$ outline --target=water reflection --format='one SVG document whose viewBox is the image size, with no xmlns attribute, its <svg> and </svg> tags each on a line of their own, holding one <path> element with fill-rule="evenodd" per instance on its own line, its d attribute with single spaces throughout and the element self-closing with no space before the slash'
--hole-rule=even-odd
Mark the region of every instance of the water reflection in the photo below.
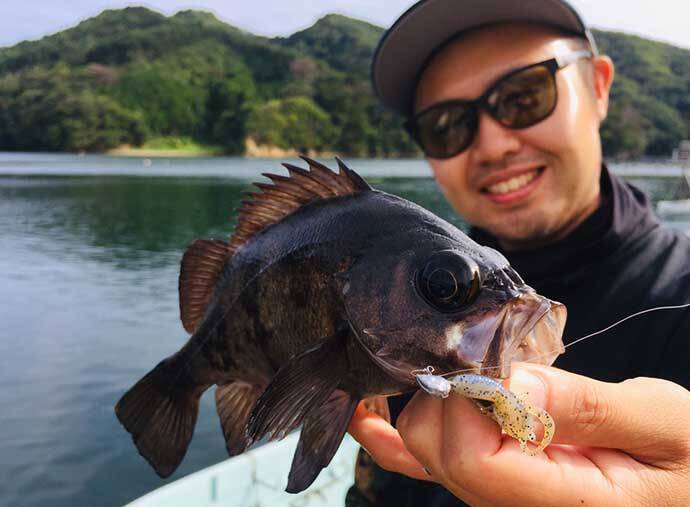
<svg viewBox="0 0 690 507">
<path fill-rule="evenodd" d="M 686 200 L 690 198 L 690 188 L 684 178 L 680 177 L 664 178 L 631 178 L 627 179 L 632 183 L 645 191 L 649 196 L 657 211 L 661 221 L 690 235 L 690 207 L 684 207 L 680 209 L 672 205 L 664 207 L 658 206 L 659 201 L 675 201 Z"/>
<path fill-rule="evenodd" d="M 249 188 L 249 183 L 221 179 L 109 177 L 76 177 L 72 178 L 38 178 L 14 179 L 0 189 L 0 198 L 13 204 L 15 219 L 14 224 L 7 224 L 19 233 L 38 236 L 47 241 L 60 243 L 59 249 L 80 250 L 83 255 L 125 265 L 129 269 L 145 268 L 163 265 L 169 260 L 164 254 L 178 250 L 198 236 L 211 235 L 227 236 L 232 227 L 234 209 L 238 206 L 242 192 Z"/>
</svg>

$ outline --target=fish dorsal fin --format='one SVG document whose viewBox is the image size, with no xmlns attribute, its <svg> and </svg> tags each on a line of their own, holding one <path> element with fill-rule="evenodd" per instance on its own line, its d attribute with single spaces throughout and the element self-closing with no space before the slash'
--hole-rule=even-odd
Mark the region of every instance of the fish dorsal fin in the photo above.
<svg viewBox="0 0 690 507">
<path fill-rule="evenodd" d="M 211 299 L 219 276 L 230 253 L 230 246 L 226 241 L 216 240 L 196 240 L 188 248 L 183 256 L 178 284 L 180 312 L 181 320 L 186 331 L 193 334 L 204 315 Z"/>
<path fill-rule="evenodd" d="M 272 182 L 271 184 L 255 183 L 263 191 L 250 194 L 250 198 L 245 200 L 239 210 L 237 224 L 229 242 L 217 240 L 198 240 L 191 244 L 183 256 L 179 281 L 179 296 L 181 320 L 185 329 L 191 334 L 195 332 L 204 315 L 213 296 L 218 279 L 228 258 L 232 256 L 237 249 L 260 231 L 284 218 L 306 204 L 320 200 L 353 194 L 372 189 L 358 174 L 346 167 L 340 159 L 336 158 L 340 170 L 337 174 L 327 167 L 306 157 L 300 157 L 309 164 L 309 171 L 289 164 L 283 164 L 289 172 L 289 176 L 265 174 Z"/>
<path fill-rule="evenodd" d="M 262 192 L 249 193 L 249 198 L 244 200 L 238 214 L 238 221 L 230 241 L 230 248 L 233 252 L 255 235 L 267 227 L 278 222 L 308 203 L 320 200 L 325 200 L 340 196 L 352 195 L 372 188 L 356 173 L 347 167 L 340 159 L 336 158 L 339 168 L 338 174 L 322 164 L 303 156 L 301 158 L 309 164 L 309 171 L 290 164 L 283 164 L 290 176 L 283 176 L 265 173 L 272 183 L 254 183 Z"/>
</svg>

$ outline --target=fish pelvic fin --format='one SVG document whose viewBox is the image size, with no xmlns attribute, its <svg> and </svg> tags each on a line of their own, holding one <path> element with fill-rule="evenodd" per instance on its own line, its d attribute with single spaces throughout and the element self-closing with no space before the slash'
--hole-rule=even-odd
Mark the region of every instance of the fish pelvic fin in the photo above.
<svg viewBox="0 0 690 507">
<path fill-rule="evenodd" d="M 340 382 L 346 371 L 347 366 L 345 356 L 345 339 L 341 336 L 336 336 L 327 339 L 318 346 L 292 358 L 279 369 L 257 402 L 250 416 L 247 426 L 247 431 L 251 444 L 266 437 L 270 440 L 281 439 L 304 422 L 306 416 L 316 407 L 323 405 L 329 398 Z"/>
<path fill-rule="evenodd" d="M 276 223 L 305 205 L 320 200 L 325 200 L 372 190 L 370 186 L 356 173 L 347 167 L 341 160 L 337 159 L 339 169 L 337 173 L 322 164 L 306 157 L 301 157 L 310 166 L 308 170 L 289 164 L 283 164 L 290 176 L 263 173 L 272 183 L 254 183 L 262 192 L 249 193 L 238 211 L 238 221 L 230 241 L 230 249 L 234 251 L 264 229 Z"/>
<path fill-rule="evenodd" d="M 307 415 L 301 431 L 300 438 L 293 459 L 287 485 L 286 492 L 291 493 L 298 493 L 309 487 L 314 481 L 322 469 L 328 466 L 340 445 L 359 400 L 344 391 L 336 389 L 324 404 L 316 407 Z"/>
<path fill-rule="evenodd" d="M 251 412 L 260 396 L 264 390 L 264 386 L 253 384 L 243 381 L 236 381 L 231 383 L 218 386 L 215 394 L 217 412 L 220 419 L 222 430 L 225 438 L 227 451 L 231 457 L 243 453 L 251 443 L 246 431 L 247 422 Z"/>
<path fill-rule="evenodd" d="M 161 362 L 138 382 L 120 399 L 115 408 L 116 415 L 120 422 L 130 434 L 139 452 L 149 463 L 160 477 L 165 478 L 171 475 L 179 465 L 185 455 L 193 434 L 198 412 L 199 398 L 207 386 L 197 386 L 192 383 L 187 374 L 185 359 L 180 352 Z"/>
<path fill-rule="evenodd" d="M 187 333 L 193 334 L 204 316 L 215 291 L 215 287 L 227 259 L 232 254 L 229 243 L 219 240 L 196 240 L 187 249 L 182 259 L 178 284 L 179 294 L 180 318 Z"/>
</svg>

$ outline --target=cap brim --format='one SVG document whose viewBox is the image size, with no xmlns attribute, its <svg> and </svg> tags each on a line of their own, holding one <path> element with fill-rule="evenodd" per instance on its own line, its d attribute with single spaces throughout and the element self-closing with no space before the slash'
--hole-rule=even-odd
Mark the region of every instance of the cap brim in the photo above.
<svg viewBox="0 0 690 507">
<path fill-rule="evenodd" d="M 419 75 L 433 54 L 447 42 L 461 33 L 471 29 L 490 24 L 512 22 L 527 22 L 547 25 L 589 38 L 589 33 L 577 12 L 563 0 L 533 0 L 521 2 L 514 0 L 422 0 L 408 9 L 382 37 L 373 57 L 371 75 L 374 91 L 385 105 L 403 114 L 407 114 Z"/>
</svg>

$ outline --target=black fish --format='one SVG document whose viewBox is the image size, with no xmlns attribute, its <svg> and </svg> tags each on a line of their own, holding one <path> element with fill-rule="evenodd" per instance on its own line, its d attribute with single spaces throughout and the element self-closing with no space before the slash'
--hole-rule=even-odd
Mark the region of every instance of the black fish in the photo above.
<svg viewBox="0 0 690 507">
<path fill-rule="evenodd" d="M 215 383 L 217 410 L 230 456 L 237 455 L 262 438 L 279 439 L 301 425 L 302 431 L 288 479 L 287 492 L 298 492 L 307 488 L 330 461 L 341 442 L 357 403 L 368 397 L 393 394 L 416 389 L 414 371 L 432 365 L 437 375 L 462 369 L 497 377 L 508 376 L 511 359 L 534 359 L 551 364 L 562 348 L 561 335 L 565 320 L 565 307 L 536 295 L 498 252 L 475 243 L 459 230 L 428 211 L 397 196 L 375 190 L 339 160 L 339 174 L 306 157 L 310 171 L 284 163 L 290 176 L 266 175 L 273 184 L 256 184 L 263 191 L 251 194 L 240 209 L 238 223 L 230 240 L 196 240 L 183 256 L 179 284 L 181 320 L 192 338 L 177 352 L 160 363 L 123 396 L 114 410 L 141 453 L 163 478 L 173 473 L 183 458 L 193 434 L 201 394 Z"/>
</svg>

